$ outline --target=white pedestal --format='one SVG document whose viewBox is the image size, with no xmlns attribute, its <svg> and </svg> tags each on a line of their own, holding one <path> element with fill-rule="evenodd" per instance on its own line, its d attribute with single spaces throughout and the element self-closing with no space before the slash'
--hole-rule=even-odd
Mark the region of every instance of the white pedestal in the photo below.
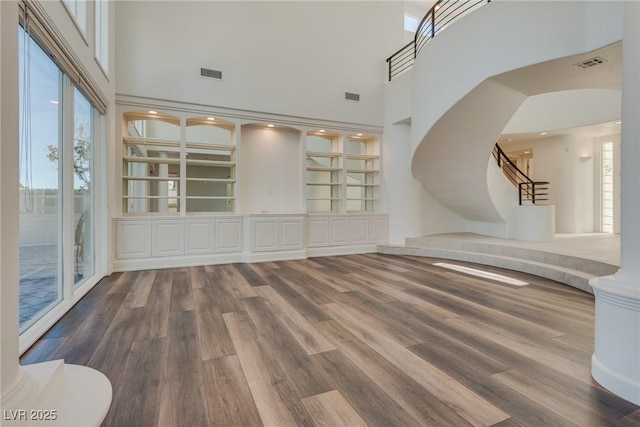
<svg viewBox="0 0 640 427">
<path fill-rule="evenodd" d="M 512 211 L 511 220 L 513 224 L 513 238 L 520 241 L 553 241 L 555 233 L 555 206 L 551 205 L 542 206 L 536 205 L 520 205 L 514 207 Z"/>
<path fill-rule="evenodd" d="M 20 367 L 20 377 L 15 385 L 2 400 L 1 426 L 51 426 L 80 427 L 99 426 L 106 415 L 112 401 L 112 387 L 107 377 L 94 369 L 78 365 L 66 364 L 61 360 L 47 362 Z"/>
<path fill-rule="evenodd" d="M 637 405 L 640 405 L 640 292 L 636 283 L 626 284 L 612 276 L 591 279 L 589 283 L 593 288 L 596 301 L 595 330 L 595 351 L 592 357 L 592 377 L 605 388 Z"/>
</svg>

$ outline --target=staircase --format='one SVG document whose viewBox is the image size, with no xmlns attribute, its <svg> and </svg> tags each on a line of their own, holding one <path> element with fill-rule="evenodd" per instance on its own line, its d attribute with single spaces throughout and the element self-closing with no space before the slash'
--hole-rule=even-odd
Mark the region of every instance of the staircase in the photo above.
<svg viewBox="0 0 640 427">
<path fill-rule="evenodd" d="M 621 4 L 601 2 L 555 2 L 551 8 L 546 2 L 511 2 L 493 1 L 462 17 L 423 47 L 415 59 L 413 67 L 411 119 L 412 174 L 432 197 L 443 206 L 468 221 L 464 231 L 502 238 L 510 237 L 513 206 L 517 206 L 519 197 L 503 173 L 495 173 L 495 163 L 490 157 L 495 144 L 506 125 L 527 97 L 538 94 L 563 90 L 594 88 L 610 88 L 619 84 L 619 75 L 613 75 L 607 67 L 594 67 L 587 70 L 574 65 L 592 56 L 615 55 L 622 35 L 619 26 L 602 24 L 611 21 L 619 21 L 622 11 Z M 520 189 L 524 201 L 531 200 L 532 187 L 528 185 Z"/>
</svg>

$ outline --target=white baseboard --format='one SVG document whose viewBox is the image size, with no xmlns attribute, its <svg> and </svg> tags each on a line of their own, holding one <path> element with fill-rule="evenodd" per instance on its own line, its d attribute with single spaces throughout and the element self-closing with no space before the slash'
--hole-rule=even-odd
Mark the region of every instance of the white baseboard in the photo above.
<svg viewBox="0 0 640 427">
<path fill-rule="evenodd" d="M 167 257 L 124 259 L 113 260 L 112 267 L 114 272 L 134 271 L 154 269 L 176 268 L 233 263 L 253 263 L 304 259 L 312 257 L 332 256 L 371 253 L 377 252 L 377 244 L 346 246 L 318 247 L 286 251 L 272 251 L 241 253 L 229 253 Z"/>
</svg>

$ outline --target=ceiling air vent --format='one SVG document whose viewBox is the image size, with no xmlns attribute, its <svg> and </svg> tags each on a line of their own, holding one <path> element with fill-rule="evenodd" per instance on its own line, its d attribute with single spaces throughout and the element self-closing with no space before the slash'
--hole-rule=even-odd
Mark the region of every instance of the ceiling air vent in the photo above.
<svg viewBox="0 0 640 427">
<path fill-rule="evenodd" d="M 606 60 L 600 57 L 594 57 L 575 64 L 574 65 L 580 68 L 587 69 L 604 63 Z"/>
<path fill-rule="evenodd" d="M 200 72 L 202 77 L 204 77 L 218 80 L 222 80 L 222 71 L 204 68 L 203 69 L 202 67 Z"/>
<path fill-rule="evenodd" d="M 360 100 L 360 95 L 356 93 L 345 92 L 345 99 L 347 100 L 359 102 Z"/>
</svg>

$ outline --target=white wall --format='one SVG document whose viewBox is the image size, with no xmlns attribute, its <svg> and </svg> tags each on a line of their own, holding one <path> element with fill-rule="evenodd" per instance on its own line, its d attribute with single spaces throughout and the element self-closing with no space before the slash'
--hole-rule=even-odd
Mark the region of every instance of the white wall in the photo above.
<svg viewBox="0 0 640 427">
<path fill-rule="evenodd" d="M 470 231 L 470 222 L 461 216 L 449 209 L 445 207 L 432 196 L 422 187 L 421 196 L 421 214 L 422 230 L 420 235 L 424 235 L 455 232 L 463 232 Z"/>
<path fill-rule="evenodd" d="M 381 165 L 382 185 L 381 192 L 382 210 L 389 213 L 389 244 L 404 244 L 405 238 L 410 237 L 417 237 L 422 235 L 421 222 L 421 199 L 422 185 L 412 177 L 410 165 L 410 124 L 388 124 L 385 128 L 384 136 L 382 140 Z"/>
<path fill-rule="evenodd" d="M 556 233 L 588 233 L 597 231 L 594 214 L 595 210 L 595 190 L 594 142 L 592 138 L 576 135 L 559 135 L 540 139 L 525 141 L 519 141 L 501 145 L 505 152 L 532 149 L 534 168 L 531 178 L 536 181 L 550 181 L 549 199 L 548 203 L 556 206 Z"/>
<path fill-rule="evenodd" d="M 302 197 L 304 180 L 302 176 L 302 149 L 300 139 L 300 132 L 292 129 L 272 128 L 262 126 L 242 125 L 238 169 L 238 204 L 240 213 L 298 213 L 304 211 Z"/>
<path fill-rule="evenodd" d="M 315 1 L 291 2 L 267 1 L 164 1 L 160 2 L 116 2 L 117 15 L 117 93 L 233 108 L 355 123 L 382 125 L 383 115 L 383 91 L 386 74 L 386 58 L 401 46 L 403 41 L 403 3 L 390 1 L 336 2 Z M 223 82 L 199 77 L 201 66 L 223 71 Z M 360 93 L 360 103 L 344 100 L 344 92 Z"/>
</svg>

